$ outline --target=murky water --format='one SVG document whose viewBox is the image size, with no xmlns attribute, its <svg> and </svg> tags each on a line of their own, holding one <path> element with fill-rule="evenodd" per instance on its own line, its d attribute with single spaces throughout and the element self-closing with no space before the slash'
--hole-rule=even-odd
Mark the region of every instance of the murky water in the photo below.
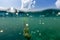
<svg viewBox="0 0 60 40">
<path fill-rule="evenodd" d="M 0 17 L 0 40 L 25 40 L 24 36 L 23 35 L 23 30 L 25 26 L 24 27 L 24 23 L 29 24 L 29 27 L 31 36 L 31 40 L 57 40 L 58 39 L 59 40 L 60 38 L 60 17 L 43 17 L 45 18 L 41 17 Z"/>
<path fill-rule="evenodd" d="M 31 37 L 31 39 L 29 40 L 60 40 L 60 17 L 55 17 L 49 16 L 51 17 L 38 16 L 39 15 L 35 16 L 33 15 L 37 15 L 36 14 L 28 16 L 30 15 L 28 13 L 26 18 L 26 16 L 19 16 L 21 17 L 16 16 L 16 18 L 13 14 L 14 17 L 8 16 L 4 17 L 6 16 L 0 17 L 0 40 L 26 40 L 26 39 L 23 34 L 23 32 L 25 25 L 23 24 L 29 24 L 29 26 L 28 26 Z M 2 13 L 2 15 L 3 15 L 3 14 Z M 23 14 L 22 13 L 22 15 L 23 15 Z M 25 14 L 24 13 L 24 15 L 25 15 Z"/>
</svg>

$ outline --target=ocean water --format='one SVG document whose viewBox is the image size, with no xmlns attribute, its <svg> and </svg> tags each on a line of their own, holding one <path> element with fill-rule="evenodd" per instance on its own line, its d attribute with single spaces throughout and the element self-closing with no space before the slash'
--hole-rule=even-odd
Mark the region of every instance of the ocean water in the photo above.
<svg viewBox="0 0 60 40">
<path fill-rule="evenodd" d="M 28 12 L 24 13 L 22 12 L 17 15 L 14 13 L 10 13 L 6 14 L 6 12 L 0 12 L 0 40 L 28 40 L 24 37 L 23 32 L 25 25 L 23 24 L 29 24 L 29 26 L 28 26 L 31 37 L 30 40 L 60 40 L 60 16 L 55 16 L 57 15 L 53 16 L 55 15 L 50 15 L 50 14 L 47 16 L 44 15 L 46 14 L 43 15 L 39 13 L 34 13 L 36 14 L 32 13 L 26 13 Z"/>
</svg>

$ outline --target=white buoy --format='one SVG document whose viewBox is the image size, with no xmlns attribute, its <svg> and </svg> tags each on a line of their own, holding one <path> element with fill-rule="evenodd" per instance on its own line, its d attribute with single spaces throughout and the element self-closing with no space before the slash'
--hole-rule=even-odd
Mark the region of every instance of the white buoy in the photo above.
<svg viewBox="0 0 60 40">
<path fill-rule="evenodd" d="M 57 16 L 59 16 L 60 14 L 60 12 L 58 12 Z"/>
<path fill-rule="evenodd" d="M 60 11 L 58 14 L 60 15 Z"/>
<path fill-rule="evenodd" d="M 7 16 L 9 13 L 6 13 Z"/>
<path fill-rule="evenodd" d="M 28 16 L 29 16 L 29 14 L 25 14 Z"/>
<path fill-rule="evenodd" d="M 26 26 L 29 26 L 29 24 L 26 24 Z"/>
<path fill-rule="evenodd" d="M 18 13 L 15 14 L 18 15 Z"/>
<path fill-rule="evenodd" d="M 1 34 L 3 31 L 4 30 L 0 30 Z"/>
</svg>

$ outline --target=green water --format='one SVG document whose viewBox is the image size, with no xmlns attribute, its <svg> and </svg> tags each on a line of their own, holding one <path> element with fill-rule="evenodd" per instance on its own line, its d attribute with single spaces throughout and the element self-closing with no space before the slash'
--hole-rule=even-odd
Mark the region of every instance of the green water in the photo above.
<svg viewBox="0 0 60 40">
<path fill-rule="evenodd" d="M 24 23 L 29 24 L 29 30 L 31 31 L 29 31 L 31 35 L 31 39 L 29 40 L 60 40 L 60 17 L 0 17 L 0 30 L 3 30 L 3 32 L 0 32 L 0 40 L 26 40 L 23 35 Z"/>
</svg>

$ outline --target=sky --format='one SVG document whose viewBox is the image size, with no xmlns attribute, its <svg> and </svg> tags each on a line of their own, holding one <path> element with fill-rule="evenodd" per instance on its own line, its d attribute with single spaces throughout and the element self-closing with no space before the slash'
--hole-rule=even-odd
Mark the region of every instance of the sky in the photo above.
<svg viewBox="0 0 60 40">
<path fill-rule="evenodd" d="M 0 0 L 0 7 L 12 7 L 21 9 L 25 8 L 30 9 L 38 9 L 51 8 L 60 8 L 60 0 Z"/>
</svg>

